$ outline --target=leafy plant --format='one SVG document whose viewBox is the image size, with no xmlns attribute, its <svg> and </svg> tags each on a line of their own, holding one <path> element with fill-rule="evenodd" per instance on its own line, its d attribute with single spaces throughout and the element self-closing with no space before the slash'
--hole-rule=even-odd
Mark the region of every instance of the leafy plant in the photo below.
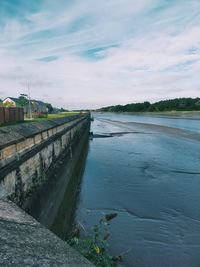
<svg viewBox="0 0 200 267">
<path fill-rule="evenodd" d="M 27 95 L 23 94 L 22 93 L 18 99 L 18 102 L 21 107 L 24 107 L 28 105 L 29 101 L 27 97 Z"/>
<path fill-rule="evenodd" d="M 118 215 L 116 213 L 110 214 L 104 216 L 99 222 L 99 223 L 93 226 L 89 234 L 83 237 L 80 237 L 80 229 L 76 227 L 74 231 L 74 234 L 72 238 L 68 240 L 68 244 L 77 250 L 85 257 L 97 266 L 102 267 L 116 267 L 121 260 L 122 262 L 122 257 L 120 256 L 114 257 L 109 254 L 108 249 L 109 244 L 108 246 L 109 230 L 108 232 L 109 225 L 109 221 L 116 217 Z"/>
</svg>

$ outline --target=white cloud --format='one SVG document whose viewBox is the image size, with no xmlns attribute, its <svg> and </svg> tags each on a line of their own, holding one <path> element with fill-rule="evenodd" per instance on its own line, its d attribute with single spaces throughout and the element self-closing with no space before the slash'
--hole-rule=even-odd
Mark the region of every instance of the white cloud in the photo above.
<svg viewBox="0 0 200 267">
<path fill-rule="evenodd" d="M 76 3 L 67 7 L 54 6 L 52 1 L 47 1 L 38 13 L 26 13 L 25 17 L 29 23 L 14 18 L 1 29 L 0 62 L 0 99 L 9 95 L 18 96 L 26 87 L 26 83 L 29 79 L 33 97 L 42 99 L 52 103 L 57 106 L 62 106 L 68 108 L 93 108 L 112 104 L 125 103 L 148 100 L 154 101 L 160 99 L 187 96 L 195 97 L 200 95 L 199 77 L 200 65 L 200 24 L 195 16 L 200 10 L 200 6 L 197 1 L 191 0 L 190 7 L 179 1 L 175 4 L 164 6 L 162 11 L 156 11 L 157 6 L 161 9 L 160 1 L 152 0 L 135 1 L 125 0 L 96 1 L 92 0 L 74 2 Z M 88 50 L 106 46 L 108 49 L 97 51 L 92 57 Z M 46 62 L 38 59 L 53 56 L 54 61 Z"/>
</svg>

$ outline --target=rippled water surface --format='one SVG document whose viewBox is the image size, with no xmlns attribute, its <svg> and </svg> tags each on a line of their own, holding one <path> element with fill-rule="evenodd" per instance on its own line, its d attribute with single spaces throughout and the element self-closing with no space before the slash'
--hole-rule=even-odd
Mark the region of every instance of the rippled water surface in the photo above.
<svg viewBox="0 0 200 267">
<path fill-rule="evenodd" d="M 106 213 L 117 212 L 118 216 L 111 224 L 110 250 L 112 254 L 119 254 L 125 252 L 123 266 L 140 267 L 168 267 L 181 266 L 195 267 L 200 266 L 200 116 L 177 118 L 148 116 L 101 114 L 95 113 L 91 131 L 95 134 L 105 134 L 112 133 L 114 137 L 104 138 L 95 138 L 90 141 L 90 146 L 81 188 L 80 198 L 77 208 L 76 215 L 77 221 L 84 221 L 86 227 L 93 225 Z"/>
</svg>

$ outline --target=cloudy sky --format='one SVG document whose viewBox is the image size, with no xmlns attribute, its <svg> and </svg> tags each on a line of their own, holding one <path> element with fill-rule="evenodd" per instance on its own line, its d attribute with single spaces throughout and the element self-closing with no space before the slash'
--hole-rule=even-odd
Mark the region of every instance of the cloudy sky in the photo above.
<svg viewBox="0 0 200 267">
<path fill-rule="evenodd" d="M 94 108 L 114 104 L 123 104 L 147 100 L 152 102 L 162 99 L 180 97 L 200 97 L 200 0 L 50 0 L 0 0 L 0 99 L 9 96 L 16 96 L 27 91 L 27 83 L 29 79 L 32 98 L 39 99 L 50 102 L 55 106 L 72 109 L 85 108 Z"/>
</svg>

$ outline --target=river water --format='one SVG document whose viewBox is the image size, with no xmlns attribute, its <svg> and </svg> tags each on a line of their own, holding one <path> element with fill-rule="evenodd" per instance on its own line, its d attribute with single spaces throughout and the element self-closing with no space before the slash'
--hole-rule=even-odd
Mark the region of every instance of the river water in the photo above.
<svg viewBox="0 0 200 267">
<path fill-rule="evenodd" d="M 86 165 L 82 180 L 80 195 L 76 211 L 76 221 L 84 225 L 88 229 L 97 222 L 104 214 L 117 212 L 118 216 L 111 222 L 110 233 L 110 251 L 113 255 L 124 254 L 124 261 L 121 266 L 132 267 L 187 267 L 195 267 L 200 266 L 200 116 L 173 116 L 124 115 L 105 113 L 93 113 L 94 119 L 91 130 L 95 137 L 99 137 L 95 134 L 112 134 L 112 137 L 104 138 L 93 138 L 90 142 Z"/>
</svg>

